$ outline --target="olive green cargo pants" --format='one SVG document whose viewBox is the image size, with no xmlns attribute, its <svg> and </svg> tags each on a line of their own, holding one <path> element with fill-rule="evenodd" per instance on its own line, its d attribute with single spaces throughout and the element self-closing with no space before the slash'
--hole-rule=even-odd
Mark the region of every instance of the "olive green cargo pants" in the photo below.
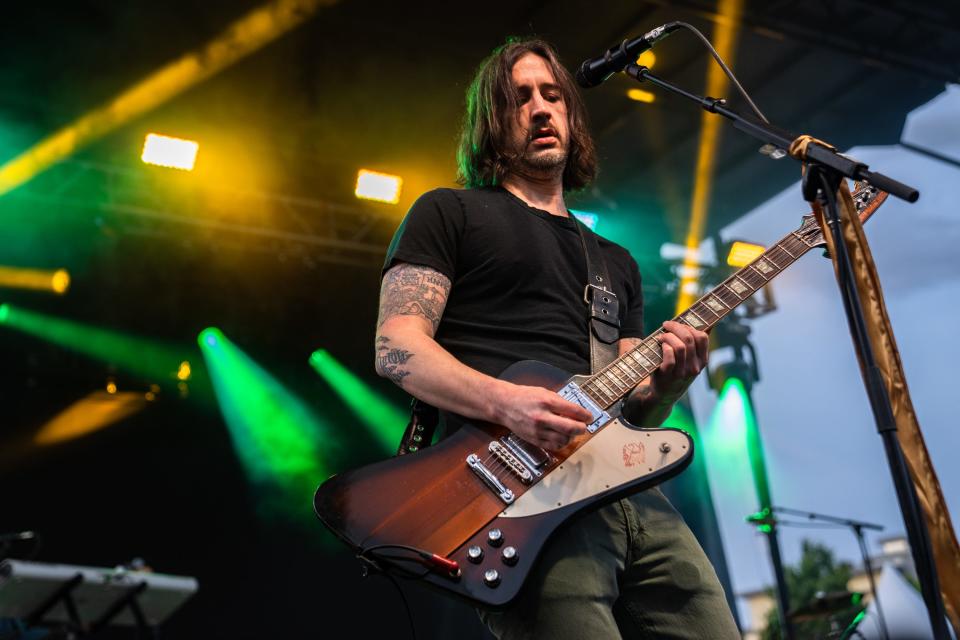
<svg viewBox="0 0 960 640">
<path fill-rule="evenodd" d="M 503 612 L 480 611 L 481 618 L 499 640 L 555 640 L 656 639 L 739 640 L 740 636 L 714 570 L 695 537 L 672 506 L 656 488 L 606 506 L 570 524 L 550 539 L 516 603 Z"/>
</svg>

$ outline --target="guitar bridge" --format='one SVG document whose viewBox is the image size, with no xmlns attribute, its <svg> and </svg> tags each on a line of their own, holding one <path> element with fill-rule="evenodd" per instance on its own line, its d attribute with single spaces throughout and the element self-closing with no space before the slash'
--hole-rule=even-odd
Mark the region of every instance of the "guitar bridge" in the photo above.
<svg viewBox="0 0 960 640">
<path fill-rule="evenodd" d="M 514 493 L 500 481 L 492 471 L 490 471 L 477 455 L 472 453 L 465 458 L 467 464 L 481 480 L 497 493 L 501 500 L 507 504 L 511 504 L 515 498 Z"/>
</svg>

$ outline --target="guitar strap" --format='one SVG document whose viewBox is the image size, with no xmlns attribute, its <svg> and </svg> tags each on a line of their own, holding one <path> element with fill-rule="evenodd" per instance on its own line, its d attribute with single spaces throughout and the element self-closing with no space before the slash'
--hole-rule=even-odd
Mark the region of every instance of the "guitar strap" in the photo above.
<svg viewBox="0 0 960 640">
<path fill-rule="evenodd" d="M 619 300 L 610 287 L 611 283 L 596 235 L 587 229 L 575 216 L 571 216 L 579 234 L 587 268 L 587 278 L 583 298 L 588 309 L 591 373 L 595 373 L 614 360 L 618 354 L 619 324 Z M 439 422 L 439 412 L 435 407 L 414 398 L 411 405 L 411 416 L 398 447 L 397 456 L 412 453 L 430 445 Z"/>
<path fill-rule="evenodd" d="M 619 300 L 610 287 L 611 283 L 596 235 L 573 215 L 583 248 L 587 270 L 587 281 L 584 291 L 584 301 L 588 306 L 591 372 L 595 374 L 618 356 L 618 343 L 620 331 L 619 312 Z"/>
</svg>

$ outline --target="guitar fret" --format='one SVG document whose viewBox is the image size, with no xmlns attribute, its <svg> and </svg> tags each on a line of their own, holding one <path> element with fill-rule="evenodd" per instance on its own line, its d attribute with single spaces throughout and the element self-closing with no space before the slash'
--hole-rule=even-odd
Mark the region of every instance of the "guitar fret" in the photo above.
<svg viewBox="0 0 960 640">
<path fill-rule="evenodd" d="M 695 313 L 708 324 L 712 324 L 721 318 L 721 315 L 715 311 L 703 300 L 701 300 L 692 305 L 691 311 Z M 708 313 L 712 318 L 708 318 Z"/>
<path fill-rule="evenodd" d="M 595 382 L 599 391 L 611 401 L 615 399 L 618 396 L 614 393 L 611 393 L 611 389 L 604 383 L 604 381 L 598 378 L 595 378 Z"/>
<path fill-rule="evenodd" d="M 786 246 L 787 238 L 780 241 L 776 246 L 788 254 L 791 258 L 795 260 L 798 256 L 794 255 Z"/>
<path fill-rule="evenodd" d="M 620 367 L 626 374 L 630 383 L 631 388 L 636 385 L 639 380 L 640 376 L 634 371 L 629 367 L 623 359 L 616 360 L 616 365 Z"/>
<path fill-rule="evenodd" d="M 646 375 L 655 367 L 648 367 L 648 365 L 653 365 L 653 363 L 645 358 L 638 350 L 634 350 L 629 353 L 629 356 L 633 359 L 637 366 L 641 367 Z M 642 357 L 647 364 L 640 361 Z"/>
<path fill-rule="evenodd" d="M 717 313 L 719 318 L 720 317 L 727 312 L 731 307 L 725 303 L 721 297 L 714 291 L 703 298 L 705 303 L 709 308 Z"/>
<path fill-rule="evenodd" d="M 755 274 L 759 276 L 765 283 L 767 280 L 767 276 L 763 275 L 763 271 L 759 268 L 751 264 L 746 267 L 752 271 L 747 271 L 745 275 L 748 279 L 752 279 L 750 274 Z M 752 286 L 753 282 L 750 283 Z"/>
<path fill-rule="evenodd" d="M 792 256 L 778 244 L 765 253 L 765 255 L 780 271 L 792 262 Z M 786 254 L 786 257 L 779 254 Z M 780 260 L 785 262 L 781 264 Z"/>
<path fill-rule="evenodd" d="M 742 300 L 752 294 L 751 288 L 747 282 L 738 274 L 731 278 L 728 288 Z M 749 292 L 745 296 L 743 292 Z"/>
<path fill-rule="evenodd" d="M 692 308 L 680 316 L 681 320 L 690 326 L 698 330 L 706 324 L 701 317 L 696 314 L 692 309 Z"/>
<path fill-rule="evenodd" d="M 603 372 L 605 378 L 610 384 L 611 382 L 613 387 L 618 396 L 625 391 L 629 390 L 630 387 L 623 383 L 616 373 L 615 369 L 611 368 Z M 619 388 L 623 386 L 623 389 Z"/>
<path fill-rule="evenodd" d="M 741 300 L 739 297 L 731 288 L 727 283 L 723 283 L 714 290 L 715 295 L 729 308 L 727 309 L 732 309 L 737 306 Z"/>
</svg>

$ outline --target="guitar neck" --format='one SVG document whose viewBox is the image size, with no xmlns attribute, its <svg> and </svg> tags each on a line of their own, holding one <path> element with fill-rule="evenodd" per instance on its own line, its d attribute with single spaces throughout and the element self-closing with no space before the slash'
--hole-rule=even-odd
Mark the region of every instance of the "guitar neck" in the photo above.
<svg viewBox="0 0 960 640">
<path fill-rule="evenodd" d="M 798 232 L 791 232 L 750 263 L 733 274 L 673 319 L 699 330 L 709 330 L 729 313 L 812 248 L 803 240 Z M 580 385 L 581 389 L 589 395 L 596 403 L 606 409 L 625 396 L 639 383 L 655 371 L 662 362 L 662 348 L 658 338 L 665 330 L 661 328 L 648 336 L 638 345 L 618 358 Z"/>
</svg>

